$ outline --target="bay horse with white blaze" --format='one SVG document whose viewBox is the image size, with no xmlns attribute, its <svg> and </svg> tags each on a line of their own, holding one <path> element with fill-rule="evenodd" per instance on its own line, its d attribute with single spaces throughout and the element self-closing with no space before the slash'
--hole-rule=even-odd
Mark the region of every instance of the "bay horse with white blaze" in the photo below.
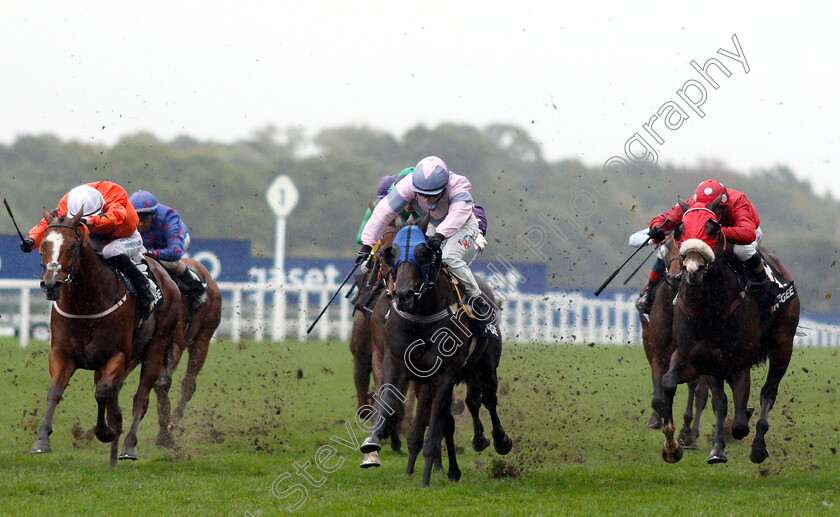
<svg viewBox="0 0 840 517">
<path fill-rule="evenodd" d="M 174 341 L 182 340 L 179 312 L 180 294 L 176 285 L 154 260 L 149 260 L 149 266 L 155 275 L 163 297 L 153 314 L 138 326 L 139 309 L 135 295 L 131 295 L 123 280 L 98 257 L 88 244 L 89 232 L 86 226 L 80 223 L 83 209 L 73 217 L 54 217 L 44 210 L 48 226 L 40 249 L 45 270 L 41 285 L 47 299 L 53 301 L 50 321 L 51 341 L 49 368 L 52 379 L 47 396 L 47 406 L 37 439 L 30 453 L 51 452 L 50 436 L 55 408 L 76 369 L 93 370 L 98 411 L 95 435 L 102 442 L 110 443 L 109 466 L 116 467 L 119 436 L 122 432 L 122 415 L 117 397 L 125 379 L 136 365 L 141 364 L 140 380 L 133 406 L 133 420 L 118 459 L 136 459 L 137 428 L 148 407 L 150 392 L 159 376 L 167 347 Z"/>
<path fill-rule="evenodd" d="M 769 427 L 768 415 L 776 400 L 779 385 L 789 364 L 801 306 L 790 273 L 773 255 L 762 253 L 766 261 L 786 280 L 789 287 L 773 307 L 760 307 L 750 285 L 738 271 L 744 267 L 737 259 L 728 259 L 724 234 L 716 214 L 722 200 L 721 196 L 706 206 L 682 204 L 684 212 L 682 223 L 674 230 L 680 242 L 683 276 L 676 300 L 673 325 L 675 348 L 668 371 L 662 378 L 663 394 L 653 402 L 664 419 L 663 431 L 665 438 L 662 454 L 664 460 L 673 464 L 681 459 L 682 450 L 673 437 L 674 427 L 672 412 L 673 397 L 677 384 L 691 381 L 704 374 L 714 376 L 711 388 L 716 419 L 714 445 L 708 459 L 709 464 L 727 462 L 723 428 L 727 410 L 727 400 L 722 382 L 727 381 L 732 389 L 735 413 L 731 434 L 736 439 L 744 438 L 749 432 L 750 413 L 747 407 L 750 390 L 750 370 L 755 365 L 769 361 L 767 378 L 760 395 L 761 410 L 749 455 L 751 462 L 760 463 L 769 456 L 764 438 Z"/>
</svg>

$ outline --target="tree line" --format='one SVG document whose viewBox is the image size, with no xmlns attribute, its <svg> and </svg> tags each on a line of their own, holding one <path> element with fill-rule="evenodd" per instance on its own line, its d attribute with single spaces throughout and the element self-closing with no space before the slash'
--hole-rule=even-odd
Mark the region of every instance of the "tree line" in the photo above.
<svg viewBox="0 0 840 517">
<path fill-rule="evenodd" d="M 795 275 L 805 311 L 840 311 L 834 274 L 840 241 L 840 202 L 816 194 L 808 181 L 799 180 L 790 169 L 780 166 L 747 174 L 730 170 L 721 162 L 707 161 L 689 168 L 666 165 L 608 173 L 572 158 L 551 162 L 544 159 L 540 146 L 523 128 L 499 123 L 482 128 L 444 123 L 434 128 L 416 126 L 399 137 L 369 127 L 338 127 L 324 130 L 309 138 L 299 129 L 264 128 L 235 143 L 202 142 L 185 135 L 166 142 L 148 133 L 129 134 L 112 146 L 63 141 L 53 135 L 21 136 L 9 145 L 0 145 L 0 192 L 12 202 L 23 231 L 27 230 L 74 185 L 105 179 L 122 184 L 128 191 L 147 190 L 180 212 L 194 238 L 233 238 L 251 241 L 253 254 L 268 257 L 273 251 L 274 217 L 265 201 L 265 190 L 278 173 L 289 174 L 300 192 L 300 202 L 287 221 L 287 255 L 302 257 L 352 257 L 358 247 L 354 239 L 369 199 L 374 196 L 379 178 L 415 164 L 423 157 L 434 154 L 444 159 L 453 171 L 466 175 L 473 183 L 473 197 L 486 208 L 489 220 L 487 260 L 500 255 L 511 261 L 546 261 L 550 287 L 593 289 L 633 251 L 626 245 L 629 234 L 646 226 L 651 218 L 692 193 L 698 182 L 713 177 L 746 194 L 759 210 L 765 246 L 774 251 Z M 10 219 L 0 217 L 0 233 L 15 234 Z M 629 286 L 636 288 L 644 281 L 646 267 Z"/>
</svg>

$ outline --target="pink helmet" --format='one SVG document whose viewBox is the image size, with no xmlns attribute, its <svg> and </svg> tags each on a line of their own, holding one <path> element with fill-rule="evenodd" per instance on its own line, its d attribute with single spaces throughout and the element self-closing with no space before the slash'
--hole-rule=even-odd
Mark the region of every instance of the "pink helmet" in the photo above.
<svg viewBox="0 0 840 517">
<path fill-rule="evenodd" d="M 715 180 L 706 180 L 698 185 L 694 195 L 694 202 L 706 204 L 712 203 L 718 196 L 722 194 L 720 206 L 723 206 L 727 204 L 728 198 L 727 190 L 723 184 Z"/>
</svg>

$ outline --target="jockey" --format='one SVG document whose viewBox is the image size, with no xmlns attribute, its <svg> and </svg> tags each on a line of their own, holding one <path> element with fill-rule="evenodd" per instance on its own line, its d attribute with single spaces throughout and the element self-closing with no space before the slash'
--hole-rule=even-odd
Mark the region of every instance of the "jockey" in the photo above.
<svg viewBox="0 0 840 517">
<path fill-rule="evenodd" d="M 389 190 L 397 179 L 397 175 L 386 175 L 380 179 L 377 192 L 377 198 L 373 205 L 377 203 L 388 194 Z M 362 233 L 371 215 L 371 210 L 368 208 L 362 222 L 357 235 L 357 242 L 360 246 L 362 243 Z"/>
<path fill-rule="evenodd" d="M 356 263 L 365 262 L 387 226 L 409 204 L 421 214 L 430 216 L 430 223 L 427 230 L 428 243 L 431 248 L 441 250 L 444 263 L 465 289 L 472 314 L 476 316 L 473 320 L 476 332 L 486 338 L 499 339 L 495 327 L 495 310 L 484 297 L 468 264 L 477 252 L 476 241 L 481 234 L 478 220 L 474 214 L 474 204 L 471 194 L 471 184 L 466 177 L 450 172 L 446 164 L 439 157 L 429 156 L 420 161 L 411 173 L 411 180 L 400 181 L 375 209 L 363 232 L 363 245 L 357 254 Z"/>
<path fill-rule="evenodd" d="M 61 199 L 58 206 L 50 213 L 54 217 L 64 216 L 73 217 L 83 209 L 82 223 L 88 226 L 90 233 L 89 244 L 93 250 L 100 253 L 107 263 L 122 272 L 133 284 L 137 292 L 140 318 L 144 319 L 152 313 L 161 297 L 160 293 L 137 267 L 143 246 L 141 235 L 138 231 L 138 216 L 134 208 L 128 201 L 128 195 L 122 187 L 114 183 L 106 181 L 99 181 L 75 187 Z M 34 247 L 39 247 L 44 237 L 48 223 L 45 218 L 28 232 L 28 236 L 21 244 L 22 251 L 29 253 Z"/>
<path fill-rule="evenodd" d="M 134 193 L 128 198 L 139 216 L 138 229 L 142 237 L 146 255 L 153 257 L 161 264 L 168 273 L 179 281 L 179 287 L 183 284 L 186 288 L 185 294 L 193 297 L 194 303 L 194 309 L 201 305 L 206 297 L 207 284 L 191 269 L 181 259 L 190 244 L 190 239 L 187 227 L 176 210 L 157 202 L 154 196 L 150 192 L 141 190 Z"/>
<path fill-rule="evenodd" d="M 732 252 L 744 265 L 750 276 L 749 281 L 753 284 L 759 284 L 767 280 L 764 261 L 756 251 L 763 236 L 758 213 L 745 194 L 733 189 L 728 189 L 717 180 L 706 180 L 698 185 L 692 197 L 687 201 L 690 205 L 699 204 L 704 206 L 710 204 L 720 196 L 721 202 L 715 215 L 722 226 L 721 232 L 728 243 L 733 243 Z M 679 203 L 674 207 L 654 218 L 649 225 L 651 240 L 660 244 L 665 238 L 665 232 L 672 230 L 682 220 L 683 210 Z M 652 304 L 652 296 L 644 294 L 652 293 L 658 283 L 653 283 L 653 272 L 649 284 L 636 305 L 648 314 Z"/>
</svg>

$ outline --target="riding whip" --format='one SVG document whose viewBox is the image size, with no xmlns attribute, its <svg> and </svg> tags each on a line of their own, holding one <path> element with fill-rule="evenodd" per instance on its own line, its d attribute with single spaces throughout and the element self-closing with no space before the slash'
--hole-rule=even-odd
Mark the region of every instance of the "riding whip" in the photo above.
<svg viewBox="0 0 840 517">
<path fill-rule="evenodd" d="M 11 219 L 18 234 L 22 242 L 26 241 L 25 240 L 18 226 L 14 217 L 11 209 L 10 206 L 7 201 L 5 197 L 3 201 Z"/>
<path fill-rule="evenodd" d="M 637 267 L 627 278 L 623 283 L 623 285 L 626 285 L 635 275 L 657 250 L 656 246 L 648 255 Z"/>
<path fill-rule="evenodd" d="M 603 290 L 615 277 L 626 264 L 642 249 L 646 246 L 651 239 L 649 235 L 648 237 L 633 253 L 630 257 L 626 260 L 609 276 L 595 292 L 595 296 L 599 296 Z M 662 223 L 662 227 L 671 220 L 667 217 L 665 221 Z"/>
<path fill-rule="evenodd" d="M 328 302 L 323 308 L 308 329 L 306 334 L 309 334 L 320 319 L 326 311 L 332 302 L 346 283 L 356 270 L 359 267 L 360 263 L 356 263 L 346 276 L 333 294 Z M 371 255 L 375 253 L 379 246 L 378 242 L 377 245 L 371 251 Z"/>
</svg>

